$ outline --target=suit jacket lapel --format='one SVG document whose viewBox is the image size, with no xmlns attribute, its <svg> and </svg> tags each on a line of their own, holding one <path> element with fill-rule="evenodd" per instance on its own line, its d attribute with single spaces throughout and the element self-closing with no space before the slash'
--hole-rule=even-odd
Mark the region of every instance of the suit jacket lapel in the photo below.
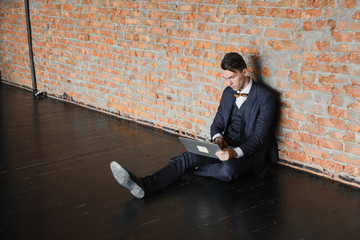
<svg viewBox="0 0 360 240">
<path fill-rule="evenodd" d="M 242 115 L 247 115 L 251 114 L 250 111 L 250 110 L 255 102 L 257 94 L 257 85 L 253 80 L 253 84 L 251 88 L 248 96 L 246 100 L 242 105 L 240 109 L 241 109 Z"/>
<path fill-rule="evenodd" d="M 235 97 L 233 93 L 233 91 L 229 91 L 229 94 L 226 95 L 226 100 L 224 101 L 225 105 L 225 109 L 223 117 L 224 117 L 225 128 L 225 132 L 226 131 L 229 120 L 229 118 L 232 112 L 232 108 L 236 98 Z"/>
</svg>

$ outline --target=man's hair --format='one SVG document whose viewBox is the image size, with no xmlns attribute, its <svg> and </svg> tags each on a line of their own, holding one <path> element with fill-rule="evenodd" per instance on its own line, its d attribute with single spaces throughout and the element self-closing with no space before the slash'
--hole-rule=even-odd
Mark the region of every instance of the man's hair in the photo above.
<svg viewBox="0 0 360 240">
<path fill-rule="evenodd" d="M 235 52 L 230 52 L 225 55 L 221 63 L 221 68 L 224 70 L 228 70 L 234 72 L 234 70 L 237 70 L 241 72 L 246 68 L 247 68 L 247 66 L 242 56 L 239 54 Z"/>
</svg>

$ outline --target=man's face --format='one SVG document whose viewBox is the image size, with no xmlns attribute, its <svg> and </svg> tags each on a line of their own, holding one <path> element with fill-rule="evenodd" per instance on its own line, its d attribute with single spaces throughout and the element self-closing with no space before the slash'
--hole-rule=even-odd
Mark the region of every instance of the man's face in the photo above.
<svg viewBox="0 0 360 240">
<path fill-rule="evenodd" d="M 223 76 L 227 82 L 230 87 L 235 91 L 241 91 L 249 82 L 249 75 L 247 70 L 246 68 L 241 72 L 238 70 L 231 71 L 229 70 L 223 70 Z"/>
</svg>

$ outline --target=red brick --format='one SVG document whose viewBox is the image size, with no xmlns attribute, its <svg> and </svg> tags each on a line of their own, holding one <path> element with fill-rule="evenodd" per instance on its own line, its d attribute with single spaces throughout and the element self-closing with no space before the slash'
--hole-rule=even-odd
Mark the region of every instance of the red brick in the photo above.
<svg viewBox="0 0 360 240">
<path fill-rule="evenodd" d="M 294 80 L 303 81 L 305 80 L 314 82 L 316 78 L 316 74 L 304 73 L 299 74 L 299 73 L 292 71 L 290 71 L 290 79 Z M 297 87 L 296 89 L 298 89 Z"/>
<path fill-rule="evenodd" d="M 212 42 L 200 41 L 196 41 L 195 46 L 195 47 L 205 49 L 211 49 L 213 48 L 213 44 Z"/>
<path fill-rule="evenodd" d="M 344 170 L 345 166 L 342 164 L 336 162 L 330 161 L 326 159 L 319 158 L 315 158 L 314 160 L 314 164 L 320 165 L 322 167 L 328 170 L 333 170 L 339 172 L 345 171 Z"/>
<path fill-rule="evenodd" d="M 299 112 L 293 111 L 295 110 L 289 110 L 288 115 L 289 118 L 297 120 L 305 121 L 307 117 L 305 116 L 307 115 L 302 112 L 301 113 Z"/>
<path fill-rule="evenodd" d="M 301 14 L 301 10 L 297 9 L 291 9 L 275 8 L 271 8 L 267 10 L 267 12 L 266 16 L 269 17 L 280 18 L 297 19 L 301 18 L 302 12 Z"/>
<path fill-rule="evenodd" d="M 360 98 L 360 90 L 358 86 L 344 86 L 343 88 L 348 96 L 358 98 Z"/>
<path fill-rule="evenodd" d="M 352 33 L 341 33 L 336 31 L 332 31 L 331 33 L 334 39 L 338 42 L 352 42 L 353 38 L 354 38 L 354 34 Z"/>
<path fill-rule="evenodd" d="M 335 95 L 332 97 L 331 104 L 339 106 L 343 106 L 344 100 L 344 99 L 336 95 Z"/>
<path fill-rule="evenodd" d="M 178 11 L 195 12 L 196 8 L 196 5 L 194 4 L 185 4 L 183 5 L 179 5 L 177 8 Z"/>
<path fill-rule="evenodd" d="M 333 51 L 336 52 L 351 53 L 355 52 L 354 51 L 353 47 L 351 45 L 345 44 L 337 44 L 339 45 L 335 45 L 333 48 Z"/>
<path fill-rule="evenodd" d="M 327 7 L 331 8 L 335 8 L 336 4 L 335 5 L 335 0 L 306 0 L 306 6 L 309 8 L 325 8 Z"/>
<path fill-rule="evenodd" d="M 294 42 L 289 40 L 284 40 L 280 41 L 276 40 L 268 41 L 266 45 L 271 47 L 275 49 L 276 51 L 281 50 L 298 50 L 300 46 L 298 44 L 294 44 Z"/>
<path fill-rule="evenodd" d="M 113 0 L 111 1 L 110 2 L 110 6 L 113 7 L 123 7 L 124 2 L 123 1 Z"/>
<path fill-rule="evenodd" d="M 316 30 L 320 30 L 323 29 L 327 22 L 324 20 L 319 20 L 315 22 L 314 27 Z"/>
<path fill-rule="evenodd" d="M 349 142 L 355 142 L 355 134 L 351 132 L 348 132 L 345 134 L 341 132 L 339 132 L 333 131 L 329 133 L 329 136 L 332 138 L 341 140 Z"/>
<path fill-rule="evenodd" d="M 63 6 L 63 10 L 72 11 L 73 9 L 73 5 L 69 4 L 64 4 Z"/>
<path fill-rule="evenodd" d="M 241 27 L 239 26 L 220 26 L 219 28 L 219 32 L 222 32 L 230 34 L 232 33 L 233 34 L 239 34 L 241 31 Z"/>
<path fill-rule="evenodd" d="M 197 10 L 199 11 L 197 12 L 212 13 L 212 14 L 216 13 L 217 9 L 215 6 L 205 5 L 199 5 Z"/>
<path fill-rule="evenodd" d="M 347 110 L 341 109 L 337 107 L 331 106 L 328 107 L 328 112 L 330 116 L 332 116 L 344 119 L 348 119 L 352 120 L 353 119 Z"/>
<path fill-rule="evenodd" d="M 360 176 L 360 167 L 350 166 L 352 165 L 346 165 L 345 168 L 345 172 L 351 174 L 353 176 L 358 176 L 356 177 Z"/>
<path fill-rule="evenodd" d="M 285 22 L 283 23 L 276 26 L 276 27 L 284 29 L 294 29 L 296 26 L 291 22 Z M 270 24 L 270 22 L 267 22 L 267 24 Z M 267 25 L 270 26 L 272 25 Z"/>
<path fill-rule="evenodd" d="M 303 12 L 301 17 L 304 19 L 317 18 L 322 16 L 322 9 L 306 9 L 305 12 Z"/>
<path fill-rule="evenodd" d="M 331 42 L 316 42 L 316 46 L 317 50 L 322 51 L 329 51 L 331 46 L 330 43 Z"/>
<path fill-rule="evenodd" d="M 241 46 L 237 49 L 235 50 L 238 52 L 244 54 L 250 54 L 257 55 L 259 54 L 259 50 L 256 48 L 251 48 L 243 46 Z"/>
<path fill-rule="evenodd" d="M 310 95 L 309 93 L 300 93 L 297 91 L 288 91 L 286 95 L 287 98 L 291 99 L 300 100 L 304 100 L 309 99 Z"/>
<path fill-rule="evenodd" d="M 287 32 L 278 30 L 274 30 L 268 29 L 267 31 L 266 29 L 265 36 L 268 37 L 275 38 L 290 39 L 290 34 Z"/>
<path fill-rule="evenodd" d="M 354 20 L 360 20 L 360 11 L 359 11 L 355 13 L 352 17 Z"/>
<path fill-rule="evenodd" d="M 357 155 L 357 158 L 358 156 L 360 160 L 360 146 L 357 144 L 347 144 L 345 148 L 345 151 L 349 153 L 351 153 Z"/>
<path fill-rule="evenodd" d="M 305 153 L 292 151 L 287 151 L 287 157 L 291 159 L 307 163 L 312 164 L 313 162 L 313 157 L 312 157 Z"/>
<path fill-rule="evenodd" d="M 159 5 L 159 3 L 155 2 L 146 2 L 143 6 L 144 9 L 157 9 Z"/>
<path fill-rule="evenodd" d="M 314 144 L 318 145 L 318 146 L 326 148 L 336 150 L 341 151 L 345 150 L 343 148 L 343 143 L 341 141 L 337 141 L 325 138 L 321 138 L 321 137 L 314 136 Z"/>
<path fill-rule="evenodd" d="M 176 123 L 176 125 L 181 127 L 184 128 L 188 129 L 192 129 L 192 123 L 187 121 L 185 121 L 177 120 Z"/>
<path fill-rule="evenodd" d="M 141 23 L 141 19 L 133 18 L 127 18 L 126 20 L 126 24 L 135 25 L 140 25 Z"/>
<path fill-rule="evenodd" d="M 320 135 L 320 136 L 324 134 L 327 134 L 327 132 L 323 126 L 319 125 L 309 125 L 305 127 L 306 131 L 310 134 L 316 135 Z"/>
<path fill-rule="evenodd" d="M 346 129 L 347 124 L 344 121 L 344 120 L 332 118 L 329 119 L 325 118 L 317 118 L 316 121 L 316 123 L 322 126 L 328 127 L 335 128 L 343 130 Z"/>
<path fill-rule="evenodd" d="M 191 122 L 202 125 L 206 126 L 206 122 L 203 120 L 196 117 L 188 117 L 188 120 Z"/>
<path fill-rule="evenodd" d="M 150 32 L 151 34 L 162 35 L 165 33 L 164 29 L 159 27 L 152 27 L 150 30 Z"/>
<path fill-rule="evenodd" d="M 332 156 L 333 160 L 340 162 L 346 163 L 358 166 L 360 166 L 360 162 L 359 157 L 355 156 L 350 157 L 350 154 L 348 153 L 343 153 L 339 154 L 334 153 Z"/>
<path fill-rule="evenodd" d="M 274 24 L 274 20 L 272 19 L 255 18 L 254 18 L 252 21 L 255 25 L 261 26 L 268 27 L 272 26 Z"/>
<path fill-rule="evenodd" d="M 312 26 L 312 22 L 304 22 L 303 26 L 305 31 L 311 31 L 313 29 Z"/>
<path fill-rule="evenodd" d="M 299 126 L 297 121 L 295 121 L 287 119 L 281 119 L 280 124 L 280 126 L 286 128 L 294 130 L 298 130 Z"/>
<path fill-rule="evenodd" d="M 272 2 L 264 1 L 256 0 L 252 2 L 252 5 L 256 6 L 269 7 L 274 7 L 278 5 L 274 2 Z"/>
<path fill-rule="evenodd" d="M 329 159 L 330 157 L 330 153 L 329 155 L 328 151 L 324 150 L 320 150 L 317 146 L 311 145 L 312 146 L 304 145 L 303 146 L 303 150 L 307 153 L 311 155 L 312 155 L 326 159 Z"/>
<path fill-rule="evenodd" d="M 329 20 L 328 19 L 327 24 L 330 28 L 330 30 L 336 30 L 336 23 L 337 25 L 336 21 L 332 20 Z"/>
<path fill-rule="evenodd" d="M 138 9 L 139 7 L 139 3 L 135 1 L 125 1 L 124 6 L 125 8 L 134 9 Z"/>
<path fill-rule="evenodd" d="M 205 16 L 205 21 L 208 22 L 218 23 L 222 23 L 226 20 L 224 18 L 218 15 L 207 15 L 209 16 Z"/>
<path fill-rule="evenodd" d="M 355 0 L 344 0 L 342 3 L 342 7 L 351 8 L 352 8 L 356 7 L 357 3 L 357 1 Z"/>
<path fill-rule="evenodd" d="M 360 100 L 359 100 L 356 102 L 352 103 L 347 106 L 347 108 L 351 109 L 360 110 Z"/>
</svg>

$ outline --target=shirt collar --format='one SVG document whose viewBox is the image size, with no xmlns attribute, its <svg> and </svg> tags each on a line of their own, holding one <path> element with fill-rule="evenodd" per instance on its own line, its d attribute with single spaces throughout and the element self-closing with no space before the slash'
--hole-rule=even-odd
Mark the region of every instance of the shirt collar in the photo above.
<svg viewBox="0 0 360 240">
<path fill-rule="evenodd" d="M 250 90 L 252 86 L 253 82 L 252 78 L 250 78 L 250 81 L 248 85 L 241 91 L 237 91 L 237 93 L 248 94 L 249 94 Z"/>
</svg>

